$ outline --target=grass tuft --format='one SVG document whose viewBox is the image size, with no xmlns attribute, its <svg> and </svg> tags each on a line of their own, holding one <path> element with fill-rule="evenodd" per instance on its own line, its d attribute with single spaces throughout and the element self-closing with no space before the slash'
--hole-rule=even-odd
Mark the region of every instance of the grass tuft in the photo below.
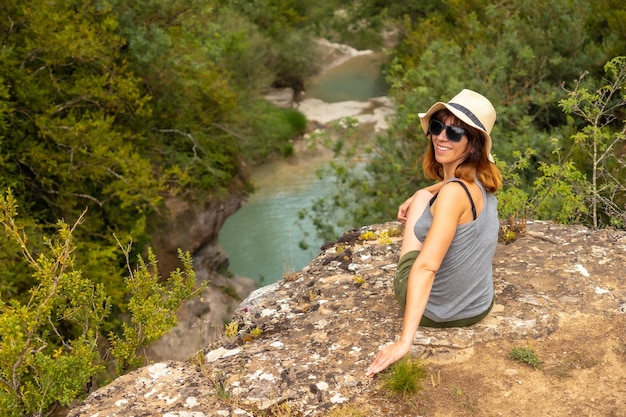
<svg viewBox="0 0 626 417">
<path fill-rule="evenodd" d="M 400 395 L 404 397 L 408 395 L 416 393 L 423 389 L 423 382 L 426 378 L 427 374 L 426 363 L 421 357 L 415 358 L 410 356 L 406 356 L 392 365 L 382 375 L 382 388 L 386 391 L 394 395 Z"/>
<path fill-rule="evenodd" d="M 542 369 L 542 361 L 538 357 L 534 351 L 529 347 L 513 347 L 510 353 L 510 357 L 518 362 L 527 364 L 531 366 L 536 369 Z"/>
</svg>

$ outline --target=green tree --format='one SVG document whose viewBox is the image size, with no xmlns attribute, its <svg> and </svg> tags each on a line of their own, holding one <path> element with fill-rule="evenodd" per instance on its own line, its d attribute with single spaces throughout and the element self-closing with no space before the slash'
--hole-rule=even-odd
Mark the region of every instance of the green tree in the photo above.
<svg viewBox="0 0 626 417">
<path fill-rule="evenodd" d="M 217 2 L 161 0 L 102 3 L 98 1 L 66 0 L 55 2 L 9 1 L 2 4 L 4 18 L 0 23 L 0 37 L 5 47 L 0 55 L 0 187 L 12 187 L 33 233 L 42 233 L 58 219 L 76 218 L 88 206 L 91 220 L 78 230 L 78 263 L 85 274 L 106 285 L 116 311 L 124 312 L 125 300 L 121 291 L 124 265 L 116 259 L 117 245 L 114 234 L 125 240 L 132 236 L 136 253 L 144 253 L 155 225 L 164 220 L 163 196 L 176 196 L 200 205 L 233 192 L 246 193 L 250 190 L 243 162 L 260 162 L 274 153 L 291 153 L 289 140 L 304 128 L 290 112 L 267 105 L 260 95 L 274 75 L 257 62 L 254 72 L 237 73 L 238 58 L 245 57 L 253 69 L 255 43 L 247 43 L 246 29 L 252 27 L 245 18 L 239 18 L 242 24 L 231 29 L 225 26 L 236 18 L 222 22 L 222 16 L 232 16 L 232 9 L 219 9 Z M 21 272 L 25 267 L 8 244 L 1 240 L 2 256 L 10 266 L 0 272 L 6 289 L 15 295 L 24 294 L 30 283 Z"/>
<path fill-rule="evenodd" d="M 260 60 L 255 63 L 270 70 L 273 76 L 272 84 L 277 87 L 292 87 L 298 95 L 305 87 L 305 80 L 320 70 L 317 65 L 319 52 L 316 45 L 314 34 L 311 28 L 315 22 L 308 22 L 306 14 L 310 9 L 310 2 L 305 2 L 293 0 L 233 0 L 226 3 L 238 15 L 244 16 L 257 28 L 258 32 L 264 36 L 265 41 L 261 46 Z"/>
<path fill-rule="evenodd" d="M 12 188 L 24 212 L 23 221 L 29 223 L 29 231 L 41 236 L 59 219 L 77 219 L 88 206 L 90 210 L 90 222 L 76 232 L 81 238 L 81 250 L 76 261 L 92 279 L 106 284 L 108 288 L 121 288 L 121 264 L 113 260 L 116 244 L 112 237 L 112 231 L 124 236 L 131 233 L 138 242 L 147 242 L 146 216 L 157 211 L 165 183 L 160 175 L 155 175 L 155 166 L 146 154 L 151 145 L 140 132 L 134 131 L 122 121 L 144 117 L 151 111 L 145 106 L 150 97 L 140 92 L 141 79 L 132 73 L 125 62 L 118 57 L 125 43 L 117 33 L 117 21 L 108 8 L 95 3 L 65 0 L 56 2 L 20 1 L 4 2 L 2 7 L 4 19 L 0 22 L 0 38 L 5 46 L 0 56 L 0 70 L 3 94 L 1 99 L 3 112 L 0 128 L 0 144 L 3 161 L 0 165 L 0 186 Z M 7 254 L 7 267 L 0 272 L 4 281 L 11 282 L 11 295 L 18 297 L 26 293 L 30 286 L 23 274 L 25 266 L 15 258 L 15 252 L 2 240 L 2 255 Z M 113 294 L 117 304 L 122 301 L 117 295 Z"/>
<path fill-rule="evenodd" d="M 624 120 L 624 112 L 626 108 L 626 96 L 623 91 L 626 86 L 626 56 L 621 56 L 608 61 L 604 68 L 606 75 L 603 85 L 593 85 L 588 87 L 583 84 L 585 74 L 577 81 L 566 99 L 561 100 L 560 104 L 566 113 L 581 117 L 584 123 L 581 129 L 572 136 L 573 143 L 583 152 L 587 166 L 590 167 L 591 177 L 590 204 L 592 212 L 592 225 L 597 229 L 606 218 L 612 226 L 623 227 L 626 223 L 626 197 L 626 161 L 623 150 L 626 139 L 626 120 Z"/>
</svg>

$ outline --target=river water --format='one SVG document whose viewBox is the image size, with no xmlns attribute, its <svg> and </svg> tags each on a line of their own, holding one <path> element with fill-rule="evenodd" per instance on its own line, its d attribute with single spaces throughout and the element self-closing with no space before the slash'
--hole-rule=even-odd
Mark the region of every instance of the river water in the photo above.
<svg viewBox="0 0 626 417">
<path fill-rule="evenodd" d="M 282 280 L 284 274 L 300 270 L 316 256 L 323 241 L 316 237 L 315 229 L 309 218 L 299 219 L 298 213 L 303 209 L 308 209 L 316 199 L 331 195 L 333 188 L 333 178 L 319 179 L 315 172 L 333 157 L 329 151 L 320 150 L 312 154 L 297 155 L 290 159 L 273 162 L 253 171 L 251 179 L 257 190 L 238 211 L 228 218 L 220 232 L 219 242 L 229 255 L 230 267 L 234 274 L 254 279 L 259 287 Z M 329 103 L 353 100 L 363 100 L 384 95 L 386 89 L 381 82 L 382 53 L 353 57 L 341 65 L 330 69 L 311 82 L 305 98 L 317 98 Z M 303 239 L 309 247 L 304 248 L 299 245 Z"/>
</svg>

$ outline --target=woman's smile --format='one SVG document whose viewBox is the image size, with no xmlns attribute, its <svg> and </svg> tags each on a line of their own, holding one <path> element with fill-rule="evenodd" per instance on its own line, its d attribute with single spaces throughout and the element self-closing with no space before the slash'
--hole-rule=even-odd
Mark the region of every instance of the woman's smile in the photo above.
<svg viewBox="0 0 626 417">
<path fill-rule="evenodd" d="M 436 147 L 437 151 L 442 152 L 450 151 L 452 149 L 449 147 L 444 147 L 443 145 L 437 144 L 436 143 Z"/>
</svg>

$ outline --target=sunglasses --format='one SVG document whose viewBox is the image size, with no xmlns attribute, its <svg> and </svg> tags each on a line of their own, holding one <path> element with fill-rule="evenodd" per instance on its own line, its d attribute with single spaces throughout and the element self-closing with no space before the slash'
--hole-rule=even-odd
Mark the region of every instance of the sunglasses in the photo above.
<svg viewBox="0 0 626 417">
<path fill-rule="evenodd" d="M 430 133 L 436 136 L 440 134 L 445 128 L 446 132 L 446 135 L 449 141 L 454 142 L 460 142 L 464 134 L 466 133 L 465 130 L 457 126 L 445 125 L 441 122 L 435 119 L 431 119 L 429 123 L 429 133 Z"/>
</svg>

